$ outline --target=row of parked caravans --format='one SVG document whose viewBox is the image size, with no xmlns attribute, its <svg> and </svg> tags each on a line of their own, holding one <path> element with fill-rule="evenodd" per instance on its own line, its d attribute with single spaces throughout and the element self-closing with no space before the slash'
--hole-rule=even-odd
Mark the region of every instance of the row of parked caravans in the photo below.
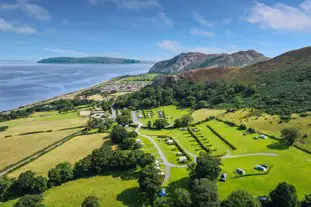
<svg viewBox="0 0 311 207">
<path fill-rule="evenodd" d="M 255 168 L 257 170 L 265 172 L 267 171 L 269 167 L 267 165 L 263 164 L 261 165 L 256 165 Z M 246 174 L 245 170 L 241 169 L 242 168 L 238 168 L 235 170 L 235 174 L 243 175 L 247 175 Z M 220 181 L 226 182 L 227 178 L 227 174 L 223 173 L 222 173 L 220 177 Z"/>
</svg>

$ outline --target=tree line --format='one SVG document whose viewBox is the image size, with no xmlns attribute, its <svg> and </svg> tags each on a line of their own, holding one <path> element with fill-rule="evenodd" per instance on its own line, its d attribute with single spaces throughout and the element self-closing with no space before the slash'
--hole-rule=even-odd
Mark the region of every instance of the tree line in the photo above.
<svg viewBox="0 0 311 207">
<path fill-rule="evenodd" d="M 280 99 L 278 94 L 271 94 L 267 95 L 266 91 L 262 91 L 259 87 L 253 85 L 240 83 L 229 83 L 219 80 L 211 82 L 207 82 L 203 84 L 199 83 L 195 83 L 185 80 L 180 80 L 174 83 L 167 83 L 163 86 L 151 85 L 144 88 L 137 92 L 118 97 L 114 105 L 118 108 L 147 109 L 171 104 L 196 109 L 209 107 L 228 108 L 226 109 L 235 108 L 255 108 L 263 110 L 270 114 L 277 114 L 281 115 L 295 113 L 302 113 L 308 110 L 311 110 L 311 108 L 301 108 L 298 99 L 294 98 L 292 93 L 290 96 L 283 96 Z"/>
</svg>

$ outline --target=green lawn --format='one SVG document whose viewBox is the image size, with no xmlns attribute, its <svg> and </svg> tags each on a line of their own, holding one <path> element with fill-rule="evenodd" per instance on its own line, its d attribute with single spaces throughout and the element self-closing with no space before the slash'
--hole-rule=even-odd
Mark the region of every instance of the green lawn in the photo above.
<svg viewBox="0 0 311 207">
<path fill-rule="evenodd" d="M 168 135 L 174 138 L 180 142 L 180 144 L 190 152 L 193 154 L 198 155 L 199 155 L 200 152 L 203 151 L 203 150 L 194 138 L 189 134 L 187 130 L 185 131 L 181 131 L 177 129 L 173 129 L 175 130 L 171 130 L 170 134 Z"/>
<path fill-rule="evenodd" d="M 153 112 L 153 116 L 149 118 L 146 118 L 140 119 L 140 123 L 141 121 L 146 127 L 149 120 L 150 120 L 153 124 L 155 120 L 160 119 L 159 114 L 158 116 L 158 111 L 164 111 L 166 116 L 166 118 L 169 124 L 174 124 L 174 120 L 182 117 L 183 115 L 191 113 L 191 110 L 188 108 L 184 109 L 173 105 L 168 105 L 170 106 L 166 106 L 155 108 L 149 110 L 145 110 L 146 112 L 146 113 L 151 110 Z"/>
<path fill-rule="evenodd" d="M 310 125 L 311 121 L 311 116 L 304 117 L 300 117 L 299 114 L 292 114 L 292 119 L 288 122 L 281 122 L 280 117 L 276 115 L 270 115 L 262 112 L 249 109 L 242 109 L 232 113 L 227 113 L 219 116 L 219 118 L 225 120 L 239 124 L 243 123 L 250 127 L 254 128 L 260 132 L 276 136 L 276 137 L 280 137 L 282 129 L 291 127 L 299 129 L 302 135 L 306 134 L 308 137 L 300 139 L 296 144 L 306 149 L 311 151 L 311 129 Z"/>
<path fill-rule="evenodd" d="M 207 118 L 211 116 L 218 116 L 226 112 L 226 110 L 210 109 L 201 109 L 194 111 L 192 114 L 192 115 L 194 119 L 194 123 L 199 123 L 197 122 L 203 121 Z"/>
<path fill-rule="evenodd" d="M 62 186 L 54 187 L 43 194 L 44 196 L 44 204 L 49 207 L 79 207 L 87 196 L 96 196 L 99 198 L 101 206 L 139 206 L 140 200 L 141 199 L 138 193 L 139 191 L 139 187 L 138 182 L 136 178 L 131 178 L 131 174 L 124 176 L 119 177 L 116 173 L 114 176 L 109 175 L 105 176 L 99 176 L 72 181 L 64 184 Z M 2 207 L 10 207 L 17 201 L 10 201 L 0 205 Z"/>
</svg>

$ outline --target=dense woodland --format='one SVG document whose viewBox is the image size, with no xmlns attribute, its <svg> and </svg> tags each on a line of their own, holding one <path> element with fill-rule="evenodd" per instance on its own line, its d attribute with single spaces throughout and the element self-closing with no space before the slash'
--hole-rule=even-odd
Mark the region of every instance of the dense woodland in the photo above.
<svg viewBox="0 0 311 207">
<path fill-rule="evenodd" d="M 295 113 L 302 113 L 311 110 L 311 98 L 302 93 L 300 94 L 294 93 L 290 90 L 286 91 L 285 89 L 280 91 L 269 89 L 271 90 L 265 89 L 251 85 L 239 83 L 228 83 L 221 81 L 208 82 L 204 84 L 199 84 L 184 80 L 181 80 L 173 84 L 167 84 L 163 87 L 151 85 L 135 93 L 119 97 L 116 101 L 115 106 L 119 108 L 129 107 L 135 109 L 146 109 L 160 106 L 173 104 L 183 107 L 191 107 L 195 109 L 207 107 L 224 108 L 243 108 L 250 107 L 260 109 L 272 114 L 279 114 L 281 115 Z M 298 83 L 296 87 L 302 87 Z"/>
</svg>

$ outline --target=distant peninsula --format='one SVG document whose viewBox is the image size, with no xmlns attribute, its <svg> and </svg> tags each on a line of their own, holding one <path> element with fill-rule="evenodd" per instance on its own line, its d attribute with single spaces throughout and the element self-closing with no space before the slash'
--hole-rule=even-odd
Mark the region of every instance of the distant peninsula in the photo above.
<svg viewBox="0 0 311 207">
<path fill-rule="evenodd" d="M 103 57 L 82 57 L 78 58 L 72 57 L 51 57 L 53 58 L 48 58 L 38 61 L 38 63 L 47 64 L 147 64 L 154 63 L 151 61 L 143 61 L 132 59 L 121 58 Z"/>
</svg>

